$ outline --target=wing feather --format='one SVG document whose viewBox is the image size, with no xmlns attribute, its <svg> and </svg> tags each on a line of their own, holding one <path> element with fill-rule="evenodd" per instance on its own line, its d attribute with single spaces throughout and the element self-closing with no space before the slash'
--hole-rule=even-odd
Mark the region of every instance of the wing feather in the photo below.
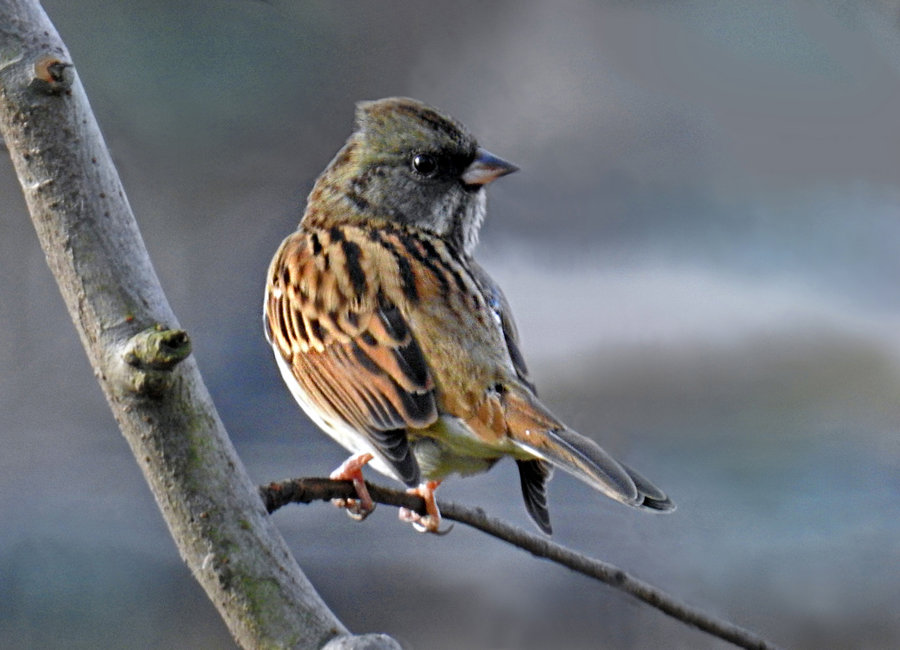
<svg viewBox="0 0 900 650">
<path fill-rule="evenodd" d="M 484 270 L 473 261 L 470 269 L 480 286 L 489 306 L 497 316 L 512 365 L 519 380 L 536 395 L 536 388 L 531 380 L 527 366 L 520 349 L 518 330 L 512 315 L 512 311 L 503 292 Z M 544 459 L 517 460 L 521 489 L 527 512 L 542 531 L 548 534 L 552 533 L 547 500 L 547 486 L 553 474 L 553 466 L 545 460 Z M 497 396 L 497 402 L 502 398 Z"/>
<path fill-rule="evenodd" d="M 272 262 L 268 278 L 266 305 L 266 326 L 273 348 L 285 360 L 298 387 L 325 417 L 323 421 L 339 421 L 365 435 L 382 458 L 406 484 L 416 484 L 420 479 L 418 466 L 410 450 L 406 428 L 424 428 L 434 423 L 438 417 L 432 373 L 397 303 L 397 289 L 410 279 L 397 275 L 410 270 L 396 261 L 392 252 L 355 228 L 333 228 L 311 234 L 301 229 L 286 239 Z"/>
</svg>

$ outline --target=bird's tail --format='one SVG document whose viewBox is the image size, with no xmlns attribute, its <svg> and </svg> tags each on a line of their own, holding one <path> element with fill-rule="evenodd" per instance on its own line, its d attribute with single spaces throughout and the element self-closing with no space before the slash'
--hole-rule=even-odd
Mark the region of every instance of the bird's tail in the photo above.
<svg viewBox="0 0 900 650">
<path fill-rule="evenodd" d="M 524 389 L 511 391 L 505 396 L 506 418 L 509 434 L 516 445 L 583 481 L 613 499 L 630 506 L 662 512 L 673 511 L 675 506 L 665 493 L 635 471 L 613 458 L 594 441 L 568 428 L 547 410 L 532 393 Z"/>
</svg>

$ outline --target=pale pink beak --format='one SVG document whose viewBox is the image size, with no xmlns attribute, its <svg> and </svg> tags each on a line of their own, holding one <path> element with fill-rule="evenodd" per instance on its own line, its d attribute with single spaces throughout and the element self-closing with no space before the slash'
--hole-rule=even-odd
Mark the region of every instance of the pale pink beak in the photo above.
<svg viewBox="0 0 900 650">
<path fill-rule="evenodd" d="M 479 147 L 476 153 L 476 157 L 472 163 L 466 168 L 460 179 L 467 185 L 485 185 L 502 176 L 509 174 L 518 170 L 518 167 L 492 154 L 486 150 Z"/>
</svg>

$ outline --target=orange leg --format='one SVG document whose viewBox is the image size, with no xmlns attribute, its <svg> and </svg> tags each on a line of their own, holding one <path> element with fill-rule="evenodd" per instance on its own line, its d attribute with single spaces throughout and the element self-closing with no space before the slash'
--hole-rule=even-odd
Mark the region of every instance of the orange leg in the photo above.
<svg viewBox="0 0 900 650">
<path fill-rule="evenodd" d="M 415 512 L 406 508 L 400 508 L 399 517 L 403 522 L 411 523 L 418 532 L 425 532 L 439 534 L 446 534 L 450 529 L 440 531 L 441 516 L 433 494 L 442 481 L 425 481 L 416 487 L 408 489 L 408 493 L 418 495 L 425 500 L 427 515 L 422 516 Z"/>
<path fill-rule="evenodd" d="M 374 456 L 370 453 L 357 453 L 346 460 L 329 475 L 332 480 L 351 480 L 359 499 L 333 499 L 332 502 L 335 506 L 346 509 L 349 516 L 358 521 L 362 521 L 375 509 L 375 505 L 366 486 L 361 470 Z"/>
</svg>

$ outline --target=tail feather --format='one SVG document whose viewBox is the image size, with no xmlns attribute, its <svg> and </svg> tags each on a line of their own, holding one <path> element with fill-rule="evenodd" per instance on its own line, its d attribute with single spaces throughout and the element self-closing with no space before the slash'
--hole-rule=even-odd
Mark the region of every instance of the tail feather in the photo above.
<svg viewBox="0 0 900 650">
<path fill-rule="evenodd" d="M 521 488 L 527 511 L 537 526 L 548 535 L 552 534 L 547 501 L 546 484 L 552 473 L 552 466 L 539 459 L 516 460 L 520 475 Z"/>
<path fill-rule="evenodd" d="M 670 512 L 675 510 L 676 506 L 664 492 L 636 471 L 620 462 L 620 464 L 630 475 L 643 499 L 639 506 L 644 508 L 661 512 Z"/>
<path fill-rule="evenodd" d="M 609 497 L 630 506 L 639 506 L 642 500 L 635 483 L 625 468 L 594 442 L 569 429 L 545 430 L 539 434 L 532 432 L 528 441 L 517 441 L 520 446 L 585 482 Z"/>
<path fill-rule="evenodd" d="M 505 401 L 508 430 L 515 444 L 523 449 L 571 474 L 611 498 L 629 506 L 663 512 L 674 510 L 675 506 L 663 492 L 640 474 L 614 459 L 594 441 L 566 427 L 529 393 L 516 391 L 507 395 Z"/>
</svg>

